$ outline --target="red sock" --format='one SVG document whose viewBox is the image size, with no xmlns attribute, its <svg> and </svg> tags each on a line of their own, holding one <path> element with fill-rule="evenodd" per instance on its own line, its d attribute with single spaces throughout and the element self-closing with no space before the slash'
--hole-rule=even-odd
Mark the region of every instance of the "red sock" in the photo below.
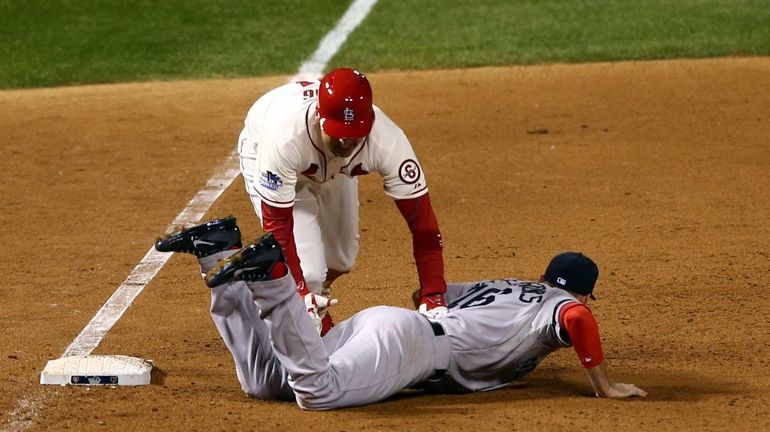
<svg viewBox="0 0 770 432">
<path fill-rule="evenodd" d="M 328 312 L 327 313 L 322 320 L 321 325 L 322 323 L 321 336 L 324 336 L 334 325 L 332 318 Z"/>
<path fill-rule="evenodd" d="M 287 275 L 288 271 L 287 267 L 284 263 L 280 262 L 278 262 L 273 268 L 271 272 L 271 277 L 273 280 L 281 278 Z"/>
</svg>

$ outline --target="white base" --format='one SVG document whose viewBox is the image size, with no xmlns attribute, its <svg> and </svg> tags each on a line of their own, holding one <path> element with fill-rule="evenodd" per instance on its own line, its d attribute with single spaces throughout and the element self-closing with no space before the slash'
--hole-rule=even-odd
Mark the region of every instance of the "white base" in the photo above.
<svg viewBox="0 0 770 432">
<path fill-rule="evenodd" d="M 126 385 L 130 386 L 150 384 L 152 364 L 138 358 L 120 355 L 90 355 L 88 356 L 77 356 L 65 357 L 49 361 L 40 376 L 40 383 L 54 385 Z"/>
</svg>

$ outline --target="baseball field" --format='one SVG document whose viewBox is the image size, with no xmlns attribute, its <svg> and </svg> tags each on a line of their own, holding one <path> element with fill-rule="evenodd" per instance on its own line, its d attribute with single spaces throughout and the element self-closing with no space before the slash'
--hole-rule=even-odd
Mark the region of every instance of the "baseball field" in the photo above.
<svg viewBox="0 0 770 432">
<path fill-rule="evenodd" d="M 305 412 L 292 403 L 256 401 L 240 391 L 231 356 L 208 315 L 209 295 L 191 255 L 173 255 L 92 351 L 151 359 L 156 367 L 151 385 L 138 387 L 57 387 L 38 384 L 45 362 L 60 357 L 209 179 L 234 166 L 231 156 L 247 110 L 260 94 L 291 79 L 345 14 L 350 2 L 323 1 L 251 2 L 72 2 L 0 2 L 0 197 L 0 261 L 4 266 L 0 293 L 0 430 L 477 431 L 637 431 L 770 430 L 770 413 L 770 133 L 770 7 L 760 0 L 540 1 L 383 0 L 375 4 L 323 68 L 352 65 L 368 73 L 377 104 L 404 129 L 423 165 L 443 237 L 447 281 L 469 281 L 497 277 L 538 278 L 551 256 L 565 250 L 582 250 L 599 264 L 600 276 L 591 307 L 599 326 L 611 378 L 636 384 L 650 394 L 647 398 L 618 401 L 595 398 L 572 349 L 556 352 L 514 388 L 466 395 L 430 395 L 408 390 L 379 404 L 327 412 Z M 411 307 L 410 294 L 417 284 L 408 229 L 375 174 L 360 178 L 361 249 L 354 271 L 335 283 L 335 320 L 341 320 L 366 307 L 382 304 Z M 234 214 L 248 240 L 262 232 L 239 176 L 205 212 L 204 219 Z"/>
</svg>

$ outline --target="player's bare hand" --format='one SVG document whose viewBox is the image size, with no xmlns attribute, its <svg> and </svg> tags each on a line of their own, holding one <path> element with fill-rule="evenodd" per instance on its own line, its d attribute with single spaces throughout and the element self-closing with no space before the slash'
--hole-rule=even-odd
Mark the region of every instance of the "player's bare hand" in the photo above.
<svg viewBox="0 0 770 432">
<path fill-rule="evenodd" d="M 646 397 L 648 393 L 643 390 L 632 384 L 618 383 L 612 383 L 610 387 L 606 393 L 605 397 L 610 398 L 644 397 Z M 601 396 L 598 393 L 597 396 Z"/>
</svg>

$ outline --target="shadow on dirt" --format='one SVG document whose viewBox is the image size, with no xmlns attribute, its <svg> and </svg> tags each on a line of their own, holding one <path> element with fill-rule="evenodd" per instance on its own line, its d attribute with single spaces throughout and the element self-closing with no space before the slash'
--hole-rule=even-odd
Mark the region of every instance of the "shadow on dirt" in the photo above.
<svg viewBox="0 0 770 432">
<path fill-rule="evenodd" d="M 540 370 L 529 379 L 512 387 L 486 392 L 459 394 L 434 394 L 419 390 L 405 390 L 381 403 L 354 409 L 386 416 L 422 415 L 428 412 L 437 412 L 443 409 L 454 412 L 459 409 L 468 409 L 476 405 L 523 402 L 537 400 L 552 400 L 561 404 L 589 404 L 593 401 L 605 403 L 596 397 L 589 383 L 580 370 L 569 370 L 562 368 Z M 679 371 L 647 370 L 628 376 L 620 373 L 610 374 L 612 378 L 620 382 L 632 382 L 648 392 L 648 397 L 637 400 L 643 403 L 660 401 L 681 402 L 692 402 L 719 395 L 725 396 L 746 394 L 749 390 L 745 385 L 716 379 L 712 377 L 693 373 L 683 373 Z"/>
</svg>

